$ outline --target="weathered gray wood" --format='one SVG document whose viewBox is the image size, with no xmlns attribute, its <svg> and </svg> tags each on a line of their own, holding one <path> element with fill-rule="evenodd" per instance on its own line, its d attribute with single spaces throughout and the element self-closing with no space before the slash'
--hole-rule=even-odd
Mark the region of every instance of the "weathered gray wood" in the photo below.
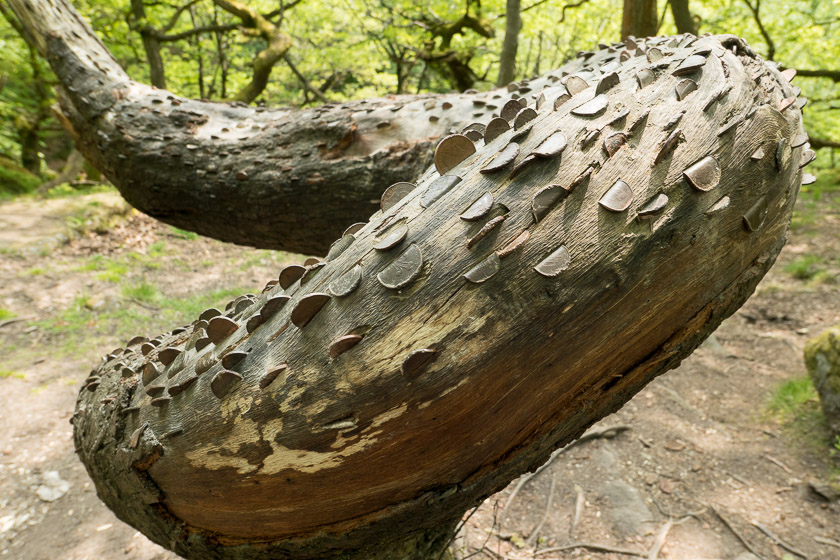
<svg viewBox="0 0 840 560">
<path fill-rule="evenodd" d="M 794 106 L 780 113 L 780 101 L 794 94 L 791 85 L 736 37 L 683 37 L 639 41 L 640 48 L 659 47 L 664 58 L 655 62 L 612 48 L 582 55 L 575 64 L 589 86 L 554 109 L 566 76 L 541 92 L 547 100 L 523 129 L 506 131 L 447 172 L 463 179 L 436 198 L 426 195 L 440 175 L 432 166 L 407 196 L 373 215 L 326 263 L 312 264 L 285 290 L 272 282 L 262 295 L 237 298 L 225 314 L 240 326 L 230 335 L 197 351 L 193 345 L 211 325 L 198 322 L 162 335 L 141 354 L 139 340 L 105 358 L 81 391 L 75 415 L 75 442 L 101 497 L 120 517 L 157 542 L 190 558 L 371 558 L 371 546 L 396 558 L 416 558 L 394 550 L 440 537 L 466 509 L 543 462 L 555 448 L 574 439 L 595 421 L 616 410 L 655 376 L 674 367 L 747 299 L 782 247 L 800 180 L 803 149 L 787 141 L 802 133 L 801 113 Z M 574 109 L 592 100 L 602 73 L 618 72 L 619 82 L 605 92 L 608 107 L 594 116 L 576 116 Z M 489 175 L 480 170 L 513 140 L 522 147 L 514 163 Z M 554 158 L 530 155 L 558 130 L 566 134 L 567 146 Z M 488 191 L 494 196 L 492 208 L 475 222 L 460 216 Z M 361 334 L 360 342 L 333 358 L 329 352 L 335 339 Z M 409 233 L 393 248 L 378 251 L 374 246 L 398 227 Z M 680 100 L 675 86 L 686 77 L 697 81 L 698 88 Z M 243 380 L 224 372 L 224 356 L 235 351 L 248 354 L 230 366 Z M 158 363 L 161 348 L 185 350 L 168 367 Z M 281 308 L 260 316 L 269 297 L 290 296 Z M 171 398 L 153 403 L 147 387 L 163 384 Z M 608 153 L 603 140 L 621 130 L 627 141 Z M 144 384 L 138 372 L 153 365 L 163 373 Z M 605 205 L 602 198 L 622 180 L 633 198 L 624 189 Z M 482 270 L 463 277 L 495 252 L 503 257 Z M 559 185 L 567 196 L 546 196 L 546 185 Z M 224 391 L 213 390 L 214 378 L 234 380 Z M 703 63 L 690 73 L 684 60 L 703 56 Z M 635 77 L 642 68 L 652 71 L 643 88 Z M 758 146 L 765 146 L 765 158 L 751 159 Z"/>
</svg>

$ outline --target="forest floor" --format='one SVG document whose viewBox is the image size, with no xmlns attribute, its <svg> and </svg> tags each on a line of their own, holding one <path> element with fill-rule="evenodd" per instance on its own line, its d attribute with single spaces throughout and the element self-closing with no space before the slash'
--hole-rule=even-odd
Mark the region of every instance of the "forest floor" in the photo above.
<svg viewBox="0 0 840 560">
<path fill-rule="evenodd" d="M 840 449 L 833 449 L 802 359 L 806 340 L 840 321 L 840 190 L 836 189 L 801 195 L 787 245 L 753 297 L 681 366 L 654 381 L 621 409 L 592 428 L 589 439 L 565 448 L 537 477 L 516 481 L 473 511 L 455 543 L 458 557 L 501 559 L 630 558 L 754 560 L 749 549 L 764 559 L 840 559 L 840 495 Z M 0 291 L 0 557 L 26 560 L 113 559 L 144 560 L 177 558 L 120 521 L 97 499 L 91 483 L 73 448 L 70 419 L 81 382 L 98 359 L 134 335 L 159 333 L 241 293 L 257 291 L 287 262 L 303 260 L 297 255 L 238 247 L 183 232 L 123 208 L 115 194 L 76 198 L 68 205 L 26 200 L 0 204 Z M 38 230 L 48 213 L 48 222 L 70 224 L 79 233 L 68 244 L 61 226 L 21 244 L 8 230 Z"/>
</svg>

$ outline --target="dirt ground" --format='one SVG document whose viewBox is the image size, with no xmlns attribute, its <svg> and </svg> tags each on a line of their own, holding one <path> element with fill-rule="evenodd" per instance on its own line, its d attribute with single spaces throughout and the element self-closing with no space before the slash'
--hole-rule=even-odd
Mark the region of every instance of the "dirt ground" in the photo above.
<svg viewBox="0 0 840 560">
<path fill-rule="evenodd" d="M 840 483 L 840 458 L 833 454 L 813 396 L 796 394 L 786 382 L 803 379 L 802 349 L 809 337 L 840 322 L 840 192 L 801 198 L 788 244 L 754 296 L 679 368 L 655 380 L 619 411 L 593 427 L 587 440 L 566 448 L 537 476 L 520 479 L 472 512 L 455 542 L 458 557 L 501 559 L 630 558 L 755 560 L 799 558 L 840 559 L 840 503 L 828 483 Z M 190 320 L 196 311 L 242 292 L 259 290 L 287 261 L 303 259 L 299 256 L 242 248 L 181 232 L 136 214 L 104 234 L 87 233 L 64 245 L 29 250 L 0 245 L 0 557 L 30 560 L 122 558 L 132 560 L 177 558 L 117 519 L 97 498 L 85 470 L 74 454 L 70 420 L 80 383 L 99 358 L 135 334 L 154 334 Z M 0 204 L 0 231 L 21 227 L 22 214 L 38 219 L 38 201 L 16 207 L 14 225 Z"/>
</svg>

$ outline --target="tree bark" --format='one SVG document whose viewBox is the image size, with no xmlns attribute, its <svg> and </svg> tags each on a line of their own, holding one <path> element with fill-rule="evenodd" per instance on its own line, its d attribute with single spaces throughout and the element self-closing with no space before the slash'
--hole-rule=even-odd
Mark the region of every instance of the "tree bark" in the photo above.
<svg viewBox="0 0 840 560">
<path fill-rule="evenodd" d="M 802 175 L 801 114 L 794 105 L 778 111 L 783 99 L 794 95 L 792 85 L 736 37 L 638 40 L 641 49 L 657 46 L 665 57 L 650 64 L 644 55 L 621 59 L 615 47 L 580 55 L 566 70 L 608 69 L 566 102 L 559 74 L 539 91 L 549 101 L 522 109 L 510 130 L 474 144 L 464 135 L 440 143 L 434 164 L 412 188 L 389 190 L 370 222 L 339 239 L 323 262 L 285 271 L 259 295 L 245 296 L 150 341 L 140 338 L 109 354 L 84 382 L 74 416 L 74 442 L 103 500 L 122 518 L 162 545 L 188 558 L 277 559 L 417 558 L 417 545 L 442 542 L 459 516 L 521 474 L 535 468 L 597 420 L 619 408 L 650 380 L 675 366 L 747 299 L 782 247 Z"/>
<path fill-rule="evenodd" d="M 131 81 L 67 0 L 10 0 L 11 4 L 62 83 L 58 96 L 81 152 L 117 187 L 128 202 L 140 210 L 171 225 L 234 243 L 312 254 L 323 254 L 347 224 L 366 220 L 376 208 L 376 202 L 386 187 L 407 177 L 416 177 L 429 165 L 435 142 L 444 135 L 498 112 L 513 93 L 497 90 L 478 95 L 457 94 L 401 96 L 324 106 L 309 110 L 267 109 L 189 100 Z M 535 91 L 548 82 L 545 78 L 534 83 Z"/>
<path fill-rule="evenodd" d="M 522 24 L 520 9 L 520 0 L 507 0 L 506 9 L 506 15 L 505 34 L 500 59 L 500 67 L 497 82 L 497 86 L 502 87 L 513 81 L 516 74 L 516 59 L 518 48 L 518 39 Z"/>
<path fill-rule="evenodd" d="M 621 37 L 623 41 L 629 36 L 640 37 L 644 37 L 656 35 L 658 27 L 657 0 L 624 0 L 623 8 Z"/>
<path fill-rule="evenodd" d="M 678 33 L 683 34 L 689 33 L 694 35 L 698 35 L 698 27 L 691 13 L 689 6 L 689 0 L 670 0 L 671 10 Z"/>
</svg>

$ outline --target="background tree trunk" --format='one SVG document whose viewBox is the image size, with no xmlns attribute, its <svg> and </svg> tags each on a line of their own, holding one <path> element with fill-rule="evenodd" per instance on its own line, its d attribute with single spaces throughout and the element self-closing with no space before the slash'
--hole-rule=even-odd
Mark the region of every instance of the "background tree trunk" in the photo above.
<svg viewBox="0 0 840 560">
<path fill-rule="evenodd" d="M 520 9 L 520 0 L 507 0 L 506 14 L 505 33 L 500 59 L 500 64 L 499 75 L 497 81 L 497 86 L 502 87 L 513 81 L 516 74 L 516 59 L 518 48 L 518 39 L 522 24 Z"/>
<path fill-rule="evenodd" d="M 696 35 L 698 34 L 698 27 L 690 11 L 689 4 L 689 0 L 670 0 L 671 10 L 678 33 L 684 34 L 689 33 Z"/>
<path fill-rule="evenodd" d="M 639 37 L 639 38 L 656 35 L 658 28 L 658 21 L 657 4 L 656 0 L 624 0 L 622 19 L 621 39 L 623 40 L 630 36 Z"/>
<path fill-rule="evenodd" d="M 158 39 L 156 31 L 150 24 L 147 19 L 147 15 L 145 9 L 144 0 L 131 0 L 131 11 L 132 25 L 139 26 L 138 33 L 140 34 L 149 67 L 151 85 L 161 89 L 166 89 L 165 70 L 161 54 L 161 45 Z"/>
</svg>

